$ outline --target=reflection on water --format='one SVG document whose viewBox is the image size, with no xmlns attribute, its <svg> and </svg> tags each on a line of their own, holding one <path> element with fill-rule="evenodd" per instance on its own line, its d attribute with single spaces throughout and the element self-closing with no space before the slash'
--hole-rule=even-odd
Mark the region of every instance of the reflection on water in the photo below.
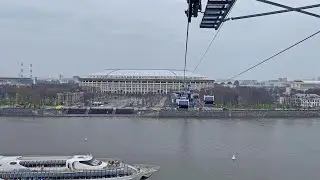
<svg viewBox="0 0 320 180">
<path fill-rule="evenodd" d="M 319 177 L 318 169 L 320 162 L 318 137 L 320 137 L 320 124 L 318 119 L 295 119 L 223 120 L 208 120 L 164 119 L 160 120 L 152 119 L 131 119 L 123 118 L 119 119 L 89 118 L 0 118 L 0 151 L 2 155 L 39 154 L 47 154 L 64 155 L 90 153 L 98 157 L 116 157 L 130 163 L 146 163 L 160 165 L 161 169 L 153 178 L 154 180 L 175 179 L 215 179 L 219 180 L 240 179 L 250 180 L 273 179 L 289 180 L 312 179 Z M 237 160 L 233 162 L 231 158 L 233 154 L 237 154 Z"/>
<path fill-rule="evenodd" d="M 192 120 L 190 120 L 184 119 L 186 120 L 181 120 L 181 134 L 179 140 L 180 147 L 179 145 L 180 152 L 179 150 L 179 152 L 186 157 L 188 157 L 188 152 L 190 148 L 190 141 L 192 137 L 192 135 L 190 133 L 190 129 L 192 125 L 190 121 Z"/>
</svg>

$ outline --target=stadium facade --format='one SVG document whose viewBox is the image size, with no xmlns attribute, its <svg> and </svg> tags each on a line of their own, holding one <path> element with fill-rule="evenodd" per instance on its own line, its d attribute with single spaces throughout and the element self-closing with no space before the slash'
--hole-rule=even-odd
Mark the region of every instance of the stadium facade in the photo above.
<svg viewBox="0 0 320 180">
<path fill-rule="evenodd" d="M 108 69 L 103 72 L 93 74 L 81 77 L 79 77 L 79 83 L 81 87 L 86 87 L 98 90 L 103 92 L 118 93 L 140 93 L 144 94 L 151 93 L 165 94 L 169 92 L 176 91 L 183 91 L 184 80 L 191 89 L 200 90 L 198 89 L 213 87 L 214 85 L 214 80 L 210 79 L 207 77 L 187 71 L 186 70 L 184 79 L 184 70 L 158 69 Z"/>
</svg>

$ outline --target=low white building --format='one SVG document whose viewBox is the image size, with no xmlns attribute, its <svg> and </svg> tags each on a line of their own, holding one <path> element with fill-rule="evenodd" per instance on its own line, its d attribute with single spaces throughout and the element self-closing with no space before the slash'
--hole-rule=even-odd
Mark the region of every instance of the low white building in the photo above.
<svg viewBox="0 0 320 180">
<path fill-rule="evenodd" d="M 311 108 L 320 107 L 320 96 L 316 94 L 295 94 L 292 98 L 292 104 L 298 107 L 307 108 Z"/>
<path fill-rule="evenodd" d="M 291 87 L 293 89 L 304 91 L 309 90 L 307 89 L 320 88 L 320 81 L 310 81 L 300 80 L 296 80 L 292 82 Z"/>
<path fill-rule="evenodd" d="M 292 81 L 288 81 L 287 78 L 279 78 L 276 80 L 270 80 L 262 82 L 265 87 L 287 87 L 291 85 Z"/>
</svg>

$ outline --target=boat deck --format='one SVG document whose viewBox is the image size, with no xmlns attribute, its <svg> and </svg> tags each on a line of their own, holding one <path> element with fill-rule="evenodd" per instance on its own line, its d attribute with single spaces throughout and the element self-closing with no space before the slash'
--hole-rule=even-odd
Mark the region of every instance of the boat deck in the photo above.
<svg viewBox="0 0 320 180">
<path fill-rule="evenodd" d="M 17 159 L 22 160 L 36 160 L 40 161 L 47 160 L 51 161 L 56 160 L 66 160 L 71 159 L 75 156 L 22 156 Z"/>
</svg>

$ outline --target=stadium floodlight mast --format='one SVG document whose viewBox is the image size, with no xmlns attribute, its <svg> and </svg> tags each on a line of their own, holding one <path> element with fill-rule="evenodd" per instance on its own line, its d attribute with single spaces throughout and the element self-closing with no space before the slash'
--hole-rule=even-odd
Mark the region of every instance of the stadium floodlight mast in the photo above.
<svg viewBox="0 0 320 180">
<path fill-rule="evenodd" d="M 320 4 L 298 7 L 296 8 L 281 4 L 269 1 L 270 0 L 256 0 L 259 2 L 265 3 L 271 5 L 283 8 L 286 10 L 281 10 L 262 13 L 243 16 L 234 17 L 226 18 L 229 13 L 236 2 L 236 0 L 207 0 L 207 4 L 204 12 L 201 12 L 201 0 L 187 0 L 189 9 L 186 12 L 188 18 L 188 22 L 191 22 L 191 17 L 197 17 L 197 15 L 193 15 L 189 16 L 187 12 L 200 12 L 204 14 L 202 20 L 200 24 L 200 28 L 206 28 L 218 30 L 222 23 L 226 21 L 233 20 L 245 19 L 249 18 L 258 17 L 276 14 L 284 13 L 293 11 L 305 14 L 311 16 L 315 17 L 320 18 L 320 15 L 308 12 L 303 10 L 313 8 L 320 7 Z M 198 3 L 195 7 L 194 3 Z"/>
</svg>

